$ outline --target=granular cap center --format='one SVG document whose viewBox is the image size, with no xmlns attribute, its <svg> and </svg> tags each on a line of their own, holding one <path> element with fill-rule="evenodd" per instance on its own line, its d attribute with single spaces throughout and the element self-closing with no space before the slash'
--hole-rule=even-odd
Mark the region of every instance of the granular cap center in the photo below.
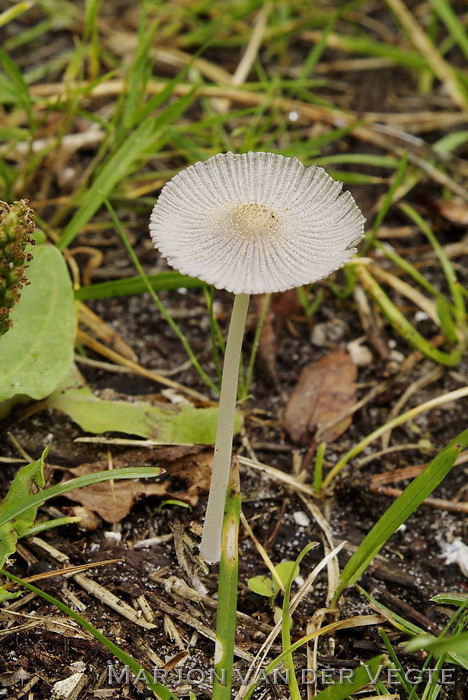
<svg viewBox="0 0 468 700">
<path fill-rule="evenodd" d="M 280 224 L 276 213 L 263 205 L 253 203 L 238 206 L 233 209 L 230 219 L 230 225 L 233 231 L 241 237 L 252 239 L 262 238 L 268 236 L 280 228 Z"/>
</svg>

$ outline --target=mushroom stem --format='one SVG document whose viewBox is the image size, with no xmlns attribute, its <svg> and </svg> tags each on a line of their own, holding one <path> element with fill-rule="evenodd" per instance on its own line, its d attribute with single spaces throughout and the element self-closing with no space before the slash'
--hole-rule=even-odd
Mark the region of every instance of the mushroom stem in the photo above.
<svg viewBox="0 0 468 700">
<path fill-rule="evenodd" d="M 239 294 L 235 296 L 226 347 L 221 387 L 216 439 L 210 490 L 200 549 L 202 555 L 207 562 L 212 563 L 218 562 L 220 558 L 222 527 L 232 454 L 232 448 L 241 350 L 248 307 L 249 301 L 249 294 Z"/>
</svg>

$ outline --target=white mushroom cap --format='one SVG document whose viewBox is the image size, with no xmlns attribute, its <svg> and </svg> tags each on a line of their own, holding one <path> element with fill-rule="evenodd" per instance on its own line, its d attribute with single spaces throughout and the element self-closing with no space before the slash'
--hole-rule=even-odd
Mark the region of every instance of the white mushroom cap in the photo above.
<svg viewBox="0 0 468 700">
<path fill-rule="evenodd" d="M 342 183 L 336 182 L 321 168 L 315 165 L 305 168 L 298 159 L 264 152 L 251 152 L 240 155 L 229 153 L 216 155 L 205 162 L 199 162 L 182 171 L 165 185 L 151 215 L 150 232 L 154 244 L 176 270 L 237 294 L 279 292 L 321 279 L 347 262 L 356 251 L 355 246 L 363 236 L 364 219 L 349 192 L 342 193 Z"/>
</svg>

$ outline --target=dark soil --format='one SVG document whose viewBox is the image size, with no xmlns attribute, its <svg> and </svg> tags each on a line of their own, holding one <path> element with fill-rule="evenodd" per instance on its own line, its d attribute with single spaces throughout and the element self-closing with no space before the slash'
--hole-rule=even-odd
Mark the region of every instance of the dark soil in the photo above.
<svg viewBox="0 0 468 700">
<path fill-rule="evenodd" d="M 151 630 L 138 626 L 82 588 L 76 580 L 57 575 L 37 581 L 41 589 L 69 605 L 147 669 L 168 667 L 166 682 L 182 698 L 191 690 L 199 698 L 210 698 L 213 655 L 217 578 L 216 566 L 207 573 L 201 568 L 196 548 L 206 505 L 206 491 L 191 510 L 178 505 L 163 505 L 161 497 L 142 497 L 122 523 L 112 524 L 99 520 L 94 531 L 70 525 L 39 535 L 44 544 L 24 539 L 8 570 L 21 578 L 63 567 L 46 547 L 58 549 L 73 567 L 118 558 L 119 562 L 89 569 L 83 574 L 122 600 L 155 626 Z M 136 700 L 153 696 L 141 682 L 121 676 L 122 668 L 102 645 L 43 599 L 27 595 L 0 608 L 0 698 L 42 700 L 52 697 L 54 684 L 82 671 L 85 685 L 70 699 L 129 698 Z M 324 281 L 324 300 L 310 325 L 300 309 L 278 325 L 274 374 L 259 358 L 249 399 L 244 406 L 246 435 L 259 461 L 290 474 L 295 463 L 306 467 L 305 481 L 312 484 L 311 445 L 292 444 L 283 426 L 284 408 L 304 366 L 364 335 L 353 296 L 342 301 Z M 456 563 L 446 564 L 439 539 L 466 538 L 466 520 L 458 513 L 424 504 L 389 541 L 359 582 L 363 589 L 391 611 L 427 633 L 439 634 L 454 610 L 432 603 L 430 597 L 442 592 L 468 593 L 466 577 Z M 371 475 L 428 461 L 466 426 L 466 407 L 459 402 L 444 405 L 393 431 L 390 445 L 431 441 L 428 453 L 418 449 L 395 451 L 359 467 L 357 462 L 381 449 L 376 441 L 342 472 L 325 496 L 315 501 L 331 529 L 335 543 L 348 542 L 338 556 L 341 567 L 393 500 L 370 491 Z M 303 579 L 324 556 L 323 532 L 297 493 L 253 468 L 242 466 L 241 477 L 244 514 L 274 564 L 295 559 L 308 542 L 319 542 L 300 566 Z M 378 340 L 364 339 L 372 354 L 369 364 L 359 368 L 357 401 L 382 380 L 391 380 L 388 389 L 355 413 L 349 429 L 326 449 L 327 470 L 352 446 L 386 421 L 393 406 L 406 388 L 435 368 L 435 364 L 421 357 L 404 376 L 400 369 L 413 350 L 383 321 Z M 134 349 L 141 366 L 161 372 L 186 367 L 170 378 L 215 400 L 193 369 L 187 368 L 184 350 L 147 295 L 91 302 L 89 306 Z M 107 446 L 74 441 L 84 433 L 65 416 L 54 411 L 31 412 L 22 405 L 1 422 L 1 457 L 19 458 L 19 452 L 7 435 L 10 431 L 22 449 L 35 460 L 48 445 L 48 483 L 60 481 L 64 470 L 107 458 Z M 238 623 L 235 687 L 275 623 L 272 602 L 253 593 L 246 584 L 249 578 L 267 571 L 248 534 L 241 528 L 238 610 L 245 615 Z M 337 681 L 341 669 L 353 669 L 386 650 L 377 626 L 338 631 L 333 637 L 319 637 L 317 665 Z M 339 96 L 357 112 L 376 109 L 399 112 L 400 101 L 414 85 L 408 71 L 388 69 L 365 84 L 359 73 L 333 76 L 338 81 L 349 81 L 349 94 Z M 207 309 L 201 290 L 160 294 L 162 301 L 176 318 L 201 364 L 215 380 Z M 109 388 L 123 395 L 167 401 L 157 385 L 132 374 L 118 374 L 82 364 L 78 367 L 94 392 Z M 90 281 L 95 282 L 135 275 L 116 234 L 108 233 L 100 242 L 92 232 L 78 237 L 76 245 L 93 245 L 102 251 L 105 259 Z M 327 576 L 325 568 L 293 616 L 292 641 L 305 637 L 311 617 L 327 606 Z M 134 248 L 148 274 L 165 268 L 147 236 L 149 210 L 136 213 L 130 229 Z M 462 229 L 425 209 L 428 200 L 441 197 L 426 181 L 412 191 L 410 201 L 429 215 L 442 245 L 461 240 Z M 461 386 L 464 366 L 453 369 L 444 368 L 439 379 L 411 396 L 406 409 Z M 452 502 L 466 501 L 466 466 L 457 466 L 432 496 Z M 407 653 L 400 645 L 409 637 L 387 621 L 382 625 L 405 669 L 422 669 L 426 652 Z M 397 252 L 415 262 L 433 254 L 424 236 L 416 232 L 394 243 Z M 341 619 L 375 612 L 360 590 L 354 587 L 343 594 L 339 612 Z M 350 189 L 370 222 L 377 197 L 388 189 L 387 182 L 380 187 L 357 186 Z M 461 700 L 468 677 L 453 663 L 452 685 L 442 686 L 441 700 Z M 39 520 L 70 513 L 71 501 L 60 497 L 39 511 Z M 256 698 L 288 698 L 287 686 L 279 682 L 261 686 Z M 223 328 L 227 327 L 232 297 L 217 291 L 217 315 Z M 189 599 L 174 591 L 178 580 L 209 597 L 213 604 Z M 6 494 L 18 464 L 4 463 L 0 480 L 1 495 Z M 207 56 L 234 71 L 239 59 L 236 49 L 224 63 L 221 49 Z M 445 290 L 441 269 L 434 265 L 423 268 L 433 285 Z M 257 319 L 252 304 L 244 355 L 248 358 Z M 128 466 L 135 466 L 135 455 L 123 447 L 111 446 L 111 456 L 128 456 Z M 299 674 L 311 663 L 303 649 L 294 657 Z M 351 139 L 345 143 L 348 150 L 378 152 Z M 158 448 L 141 453 L 147 463 L 159 463 Z M 422 320 L 417 329 L 429 338 L 436 333 L 430 323 Z M 406 299 L 396 299 L 411 320 L 416 310 Z M 396 227 L 409 223 L 396 213 L 385 224 Z M 154 536 L 163 540 L 143 550 L 136 544 Z M 237 438 L 237 454 L 250 456 L 245 443 Z M 400 684 L 393 685 L 394 697 L 408 698 Z M 384 177 L 389 173 L 364 166 L 361 171 Z M 281 651 L 279 637 L 271 649 L 271 659 Z M 326 59 L 342 58 L 343 54 L 330 50 Z M 423 134 L 429 144 L 441 134 Z M 175 169 L 182 164 L 176 155 L 170 165 Z M 307 48 L 298 42 L 297 50 L 302 57 Z M 317 688 L 326 687 L 326 677 L 321 677 Z M 326 612 L 323 625 L 335 620 Z M 105 359 L 87 351 L 90 359 Z M 333 279 L 343 285 L 341 272 Z M 428 95 L 426 109 L 434 107 Z"/>
<path fill-rule="evenodd" d="M 72 525 L 44 534 L 41 538 L 68 556 L 72 566 L 117 558 L 119 563 L 92 570 L 86 574 L 133 607 L 143 594 L 153 613 L 155 630 L 142 630 L 68 580 L 66 584 L 57 576 L 39 583 L 45 591 L 67 602 L 64 585 L 83 603 L 85 617 L 115 643 L 150 668 L 156 665 L 145 647 L 155 651 L 164 664 L 182 652 L 167 623 L 168 616 L 181 639 L 185 657 L 168 677 L 177 693 L 190 684 L 199 697 L 210 697 L 207 669 L 211 668 L 214 644 L 184 621 L 184 612 L 214 630 L 214 609 L 183 600 L 164 585 L 174 576 L 193 586 L 193 581 L 176 558 L 173 539 L 147 549 L 134 549 L 134 544 L 146 538 L 170 534 L 175 522 L 196 541 L 205 506 L 205 498 L 190 512 L 176 505 L 158 509 L 161 498 L 140 499 L 124 522 L 113 526 L 102 522 L 96 531 L 87 533 Z M 437 539 L 463 536 L 463 524 L 458 514 L 422 506 L 389 541 L 360 583 L 365 590 L 399 616 L 437 635 L 447 622 L 447 609 L 429 602 L 436 593 L 466 591 L 466 580 L 456 564 L 445 565 Z M 22 697 L 22 684 L 35 680 L 33 697 L 48 698 L 54 683 L 84 668 L 88 684 L 79 697 L 146 698 L 142 683 L 111 687 L 107 670 L 110 654 L 90 637 L 69 624 L 66 632 L 48 623 L 60 617 L 53 607 L 36 597 L 17 611 L 41 620 L 28 629 L 26 623 L 35 618 L 14 616 L 11 633 L 0 639 L 3 676 L 9 698 Z M 296 494 L 250 469 L 242 469 L 242 486 L 245 514 L 273 562 L 295 559 L 309 541 L 322 541 L 321 531 Z M 336 543 L 345 540 L 349 543 L 340 556 L 341 566 L 391 502 L 388 498 L 369 492 L 371 474 L 421 462 L 418 450 L 387 455 L 357 470 L 352 466 L 338 479 L 333 493 L 318 504 L 330 524 Z M 181 364 L 186 360 L 145 297 L 95 303 L 95 310 L 138 351 L 142 348 L 142 363 L 160 369 Z M 83 433 L 60 413 L 43 411 L 23 421 L 20 408 L 4 425 L 31 456 L 37 459 L 46 443 L 49 447 L 48 463 L 66 468 L 98 460 L 104 447 L 72 442 Z M 280 422 L 285 402 L 263 377 L 259 367 L 246 416 L 247 433 L 260 461 L 290 472 L 292 454 L 307 452 L 289 442 Z M 251 623 L 239 623 L 237 645 L 255 656 L 274 617 L 270 603 L 249 590 L 246 579 L 266 571 L 250 539 L 243 532 L 241 538 L 239 611 L 251 616 Z M 376 628 L 360 628 L 337 633 L 333 642 L 320 642 L 319 666 L 332 669 L 351 668 L 385 650 Z M 326 350 L 312 346 L 308 326 L 301 318 L 294 325 L 294 335 L 284 330 L 276 360 L 280 387 L 288 396 L 302 366 L 319 358 Z M 357 414 L 350 429 L 326 452 L 330 463 L 364 435 L 380 425 L 402 389 L 397 380 L 394 391 Z M 459 405 L 425 414 L 417 423 L 422 433 L 430 435 L 435 448 L 443 447 L 448 437 L 462 430 L 465 418 Z M 305 635 L 309 617 L 326 604 L 327 582 L 324 572 L 294 615 L 293 640 Z M 110 387 L 121 392 L 141 394 L 152 389 L 137 379 L 82 368 L 92 388 Z M 27 566 L 20 551 L 11 570 L 22 577 L 59 566 L 44 550 L 27 541 L 22 546 L 38 560 Z M 455 500 L 466 484 L 465 468 L 458 466 L 433 496 Z M 372 612 L 363 596 L 353 589 L 345 594 L 340 609 L 341 618 Z M 196 350 L 207 357 L 210 351 L 205 329 L 183 321 L 184 329 Z M 417 403 L 459 386 L 447 371 L 441 381 L 418 394 Z M 364 384 L 387 375 L 390 361 L 377 361 L 360 372 L 359 381 Z M 359 335 L 352 309 L 347 314 L 340 304 L 343 334 L 339 346 Z M 202 303 L 198 292 L 177 296 L 177 309 L 188 313 Z M 322 544 L 310 553 L 300 571 L 303 578 L 323 556 Z M 211 596 L 216 592 L 216 569 L 206 576 L 198 570 L 198 575 Z M 424 655 L 400 653 L 404 667 L 420 668 Z M 315 320 L 317 324 L 331 317 L 335 299 L 330 295 Z M 206 391 L 192 370 L 177 377 L 180 382 Z M 410 428 L 395 430 L 391 444 L 414 441 Z M 405 380 L 408 384 L 429 369 L 430 363 L 423 360 Z M 391 626 L 384 625 L 395 647 L 407 637 Z M 57 498 L 52 505 L 67 514 L 71 501 Z M 285 697 L 286 688 L 271 688 L 266 697 Z M 2 455 L 17 456 L 15 450 L 6 442 Z M 306 657 L 298 653 L 297 668 L 307 668 Z M 4 470 L 4 491 L 14 469 Z M 461 689 L 463 674 L 457 668 L 454 678 Z M 255 409 L 261 409 L 262 424 L 253 421 Z M 463 697 L 453 687 L 444 697 Z M 394 349 L 406 356 L 409 350 L 399 343 Z M 247 663 L 238 659 L 235 666 L 245 672 Z M 191 562 L 195 554 L 187 548 L 184 555 Z M 157 336 L 159 352 L 152 351 Z M 112 447 L 113 455 L 125 450 Z M 155 460 L 157 448 L 148 459 Z M 229 299 L 222 299 L 227 311 Z M 179 671 L 185 685 L 179 685 Z"/>
</svg>

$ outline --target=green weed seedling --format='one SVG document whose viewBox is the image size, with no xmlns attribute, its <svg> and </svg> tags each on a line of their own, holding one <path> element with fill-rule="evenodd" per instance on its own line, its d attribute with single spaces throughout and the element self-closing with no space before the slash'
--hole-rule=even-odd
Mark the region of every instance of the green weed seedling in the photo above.
<svg viewBox="0 0 468 700">
<path fill-rule="evenodd" d="M 247 580 L 247 585 L 252 591 L 258 595 L 268 598 L 271 606 L 274 608 L 276 598 L 282 589 L 284 591 L 291 574 L 296 568 L 296 561 L 285 561 L 275 566 L 274 569 L 277 575 L 277 578 L 266 575 L 259 575 L 252 577 Z M 278 579 L 283 586 L 278 583 Z"/>
</svg>

